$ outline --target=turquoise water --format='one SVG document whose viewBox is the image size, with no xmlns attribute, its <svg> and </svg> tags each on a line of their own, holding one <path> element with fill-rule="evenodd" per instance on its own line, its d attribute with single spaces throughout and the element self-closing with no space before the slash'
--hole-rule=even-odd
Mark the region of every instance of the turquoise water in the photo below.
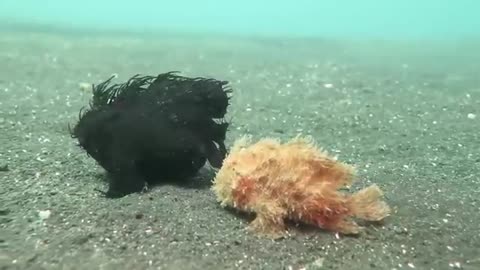
<svg viewBox="0 0 480 270">
<path fill-rule="evenodd" d="M 227 0 L 172 0 L 168 1 L 140 0 L 133 1 L 93 0 L 0 0 L 0 22 L 42 23 L 65 27 L 74 27 L 136 31 L 141 30 L 163 30 L 195 32 L 216 32 L 232 34 L 252 34 L 294 36 L 377 37 L 384 38 L 451 38 L 476 37 L 480 35 L 480 1 L 470 0 L 429 0 L 419 1 L 339 0 L 335 1 L 309 0 L 284 1 L 256 0 L 231 1 Z"/>
</svg>

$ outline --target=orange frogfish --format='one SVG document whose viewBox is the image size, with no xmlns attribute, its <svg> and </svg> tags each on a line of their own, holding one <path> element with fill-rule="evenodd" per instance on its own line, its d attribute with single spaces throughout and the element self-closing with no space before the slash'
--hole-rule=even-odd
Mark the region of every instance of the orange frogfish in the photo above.
<svg viewBox="0 0 480 270">
<path fill-rule="evenodd" d="M 294 222 L 308 224 L 327 230 L 344 234 L 359 234 L 363 228 L 355 222 L 354 218 L 370 221 L 381 221 L 390 214 L 390 207 L 382 200 L 383 194 L 380 188 L 376 184 L 372 185 L 352 194 L 340 190 L 352 184 L 355 174 L 355 167 L 342 163 L 318 147 L 311 138 L 297 136 L 284 144 L 274 138 L 264 138 L 255 143 L 251 143 L 251 138 L 244 137 L 235 141 L 222 166 L 215 176 L 212 188 L 218 200 L 223 207 L 232 207 L 243 212 L 254 213 L 255 217 L 248 228 L 259 234 L 276 238 L 285 235 L 287 231 L 285 221 L 289 220 Z"/>
</svg>

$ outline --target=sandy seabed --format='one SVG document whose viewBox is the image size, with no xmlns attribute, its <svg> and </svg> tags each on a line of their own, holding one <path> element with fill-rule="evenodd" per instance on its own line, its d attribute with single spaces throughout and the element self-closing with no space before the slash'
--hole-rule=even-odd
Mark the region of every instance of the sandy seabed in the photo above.
<svg viewBox="0 0 480 270">
<path fill-rule="evenodd" d="M 133 36 L 20 31 L 5 31 L 0 34 L 0 212 L 0 269 L 329 269 L 480 269 L 480 182 L 479 178 L 480 160 L 480 61 L 478 41 L 455 43 L 393 41 L 297 40 L 175 35 Z M 88 104 L 90 92 L 81 90 L 80 83 L 99 83 L 115 73 L 121 82 L 138 73 L 152 75 L 176 69 L 189 76 L 207 76 L 230 81 L 233 89 L 233 98 L 228 117 L 232 122 L 227 143 L 247 133 L 257 138 L 270 136 L 287 139 L 299 134 L 312 135 L 319 144 L 343 161 L 357 165 L 359 175 L 354 190 L 376 182 L 381 187 L 393 212 L 382 226 L 371 226 L 359 237 L 340 236 L 321 230 L 314 230 L 276 241 L 257 237 L 245 229 L 249 219 L 220 208 L 208 185 L 213 173 L 201 174 L 189 188 L 170 185 L 156 187 L 144 194 L 135 194 L 119 199 L 104 199 L 94 188 L 106 189 L 101 170 L 69 137 L 67 125 L 76 122 L 81 107 Z"/>
</svg>

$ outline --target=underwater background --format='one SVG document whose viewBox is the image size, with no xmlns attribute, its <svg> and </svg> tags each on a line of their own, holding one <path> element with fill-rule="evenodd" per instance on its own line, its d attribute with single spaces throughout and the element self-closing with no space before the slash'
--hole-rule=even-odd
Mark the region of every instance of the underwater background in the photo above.
<svg viewBox="0 0 480 270">
<path fill-rule="evenodd" d="M 360 38 L 370 37 L 391 38 L 435 38 L 448 39 L 475 36 L 479 36 L 480 22 L 478 15 L 480 5 L 478 1 L 470 0 L 448 1 L 450 0 L 396 1 L 366 0 L 362 1 L 346 0 L 316 0 L 276 1 L 271 0 L 257 1 L 253 0 L 237 1 L 206 0 L 202 1 L 186 0 L 167 1 L 141 0 L 134 1 L 94 0 L 75 1 L 49 0 L 42 1 L 28 0 L 2 0 L 0 4 L 0 20 L 14 22 L 50 24 L 59 27 L 74 27 L 105 30 L 146 31 L 157 30 L 197 32 L 212 32 L 232 34 L 255 34 L 283 36 L 310 36 Z"/>
<path fill-rule="evenodd" d="M 99 0 L 0 0 L 0 269 L 293 269 L 343 269 L 356 270 L 381 269 L 472 270 L 480 268 L 480 1 L 468 0 L 407 1 L 301 0 L 292 1 L 148 0 L 125 1 Z M 251 217 L 221 207 L 210 187 L 214 171 L 206 169 L 188 186 L 164 185 L 117 199 L 106 199 L 97 191 L 106 189 L 104 170 L 79 148 L 67 129 L 78 120 L 80 110 L 89 104 L 93 86 L 115 75 L 114 83 L 123 83 L 135 74 L 154 75 L 175 70 L 186 76 L 203 76 L 228 81 L 233 91 L 226 119 L 231 122 L 227 135 L 226 147 L 245 134 L 257 139 L 271 137 L 287 140 L 299 134 L 313 137 L 320 147 L 337 156 L 339 160 L 356 166 L 358 171 L 352 192 L 373 184 L 380 186 L 393 213 L 382 223 L 368 225 L 358 237 L 346 236 L 315 228 L 302 229 L 292 224 L 291 237 L 274 241 L 259 237 L 247 230 Z"/>
</svg>

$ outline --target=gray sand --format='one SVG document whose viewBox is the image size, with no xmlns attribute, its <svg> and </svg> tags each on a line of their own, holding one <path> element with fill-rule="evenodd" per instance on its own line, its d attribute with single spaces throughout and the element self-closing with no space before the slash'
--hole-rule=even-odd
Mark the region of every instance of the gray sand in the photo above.
<svg viewBox="0 0 480 270">
<path fill-rule="evenodd" d="M 436 269 L 480 269 L 480 187 L 479 182 L 480 61 L 478 53 L 479 42 L 444 45 L 408 42 L 247 39 L 175 36 L 158 37 L 63 35 L 51 33 L 1 32 L 0 40 L 0 166 L 7 166 L 0 174 L 0 269 Z M 220 208 L 208 186 L 208 173 L 190 187 L 166 186 L 156 187 L 146 194 L 135 194 L 116 200 L 104 199 L 94 188 L 106 189 L 101 169 L 69 138 L 67 124 L 76 122 L 79 109 L 88 103 L 90 93 L 80 90 L 79 83 L 98 83 L 116 72 L 120 83 L 136 73 L 155 74 L 177 69 L 185 75 L 213 77 L 230 81 L 235 93 L 228 116 L 233 122 L 227 144 L 245 133 L 255 137 L 272 136 L 287 139 L 299 133 L 313 135 L 321 146 L 360 168 L 355 190 L 375 182 L 385 191 L 387 201 L 395 210 L 382 226 L 369 226 L 360 237 L 347 237 L 320 230 L 309 231 L 276 241 L 256 237 L 246 230 L 248 219 Z"/>
</svg>

